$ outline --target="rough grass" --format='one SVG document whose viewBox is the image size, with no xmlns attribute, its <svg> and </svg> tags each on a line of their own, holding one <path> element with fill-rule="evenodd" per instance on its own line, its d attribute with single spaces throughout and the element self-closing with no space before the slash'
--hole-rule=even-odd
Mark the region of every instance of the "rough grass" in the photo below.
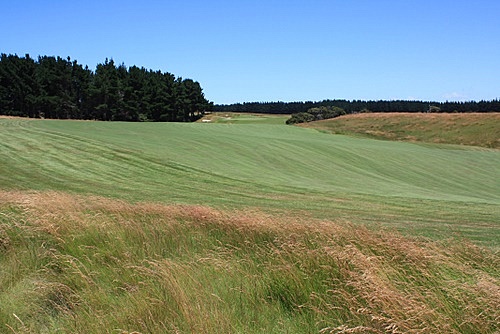
<svg viewBox="0 0 500 334">
<path fill-rule="evenodd" d="M 373 138 L 393 140 L 412 141 L 477 146 L 491 148 L 500 148 L 500 113 L 478 113 L 456 114 L 410 113 L 366 113 L 344 116 L 334 119 L 308 123 L 301 126 L 318 129 L 338 134 L 361 135 Z"/>
<path fill-rule="evenodd" d="M 405 237 L 394 231 L 382 229 L 375 230 L 353 224 L 265 214 L 258 211 L 222 211 L 203 206 L 136 204 L 96 197 L 78 196 L 57 192 L 0 192 L 0 332 L 16 333 L 329 333 L 497 333 L 500 314 L 499 257 L 490 250 L 465 242 Z"/>
</svg>

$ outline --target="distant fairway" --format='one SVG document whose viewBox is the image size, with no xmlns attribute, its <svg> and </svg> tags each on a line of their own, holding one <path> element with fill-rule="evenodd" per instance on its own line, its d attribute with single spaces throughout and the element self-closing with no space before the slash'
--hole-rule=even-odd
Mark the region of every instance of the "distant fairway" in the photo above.
<svg viewBox="0 0 500 334">
<path fill-rule="evenodd" d="M 9 119 L 0 119 L 0 189 L 47 190 L 94 194 L 141 202 L 200 204 L 224 208 L 253 207 L 272 212 L 307 215 L 326 219 L 392 226 L 406 233 L 442 238 L 451 236 L 464 237 L 495 248 L 499 247 L 500 197 L 500 151 L 451 146 L 384 141 L 327 134 L 310 129 L 260 122 L 225 124 L 134 123 Z"/>
<path fill-rule="evenodd" d="M 241 113 L 225 112 L 216 112 L 206 115 L 200 122 L 208 122 L 228 124 L 285 124 L 286 120 L 290 118 L 290 115 L 276 114 L 278 115 L 262 114 Z"/>
</svg>

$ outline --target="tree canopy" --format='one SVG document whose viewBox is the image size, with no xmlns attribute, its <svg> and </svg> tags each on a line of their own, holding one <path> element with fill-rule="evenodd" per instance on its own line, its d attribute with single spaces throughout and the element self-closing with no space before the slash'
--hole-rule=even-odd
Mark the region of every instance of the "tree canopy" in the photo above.
<svg viewBox="0 0 500 334">
<path fill-rule="evenodd" d="M 0 54 L 0 114 L 4 115 L 61 119 L 89 119 L 109 121 L 179 121 L 184 122 L 196 120 L 212 108 L 213 104 L 206 99 L 199 83 L 190 79 L 184 79 L 167 72 L 149 70 L 135 66 L 127 67 L 123 64 L 117 66 L 112 59 L 107 59 L 102 63 L 97 65 L 95 71 L 83 66 L 74 59 L 40 55 L 36 61 L 28 55 L 23 56 Z"/>
</svg>

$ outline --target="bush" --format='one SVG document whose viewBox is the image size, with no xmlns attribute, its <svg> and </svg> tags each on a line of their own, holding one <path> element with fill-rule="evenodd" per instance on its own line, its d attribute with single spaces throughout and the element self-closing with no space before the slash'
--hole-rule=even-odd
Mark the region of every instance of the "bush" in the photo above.
<svg viewBox="0 0 500 334">
<path fill-rule="evenodd" d="M 315 116 L 307 112 L 302 112 L 300 113 L 292 114 L 291 118 L 286 121 L 286 124 L 294 124 L 308 122 L 313 121 L 315 120 Z"/>
<path fill-rule="evenodd" d="M 286 121 L 286 124 L 294 124 L 307 122 L 326 119 L 334 118 L 346 114 L 345 110 L 341 108 L 333 106 L 322 106 L 320 107 L 310 108 L 307 112 L 303 112 L 294 114 L 292 114 L 291 118 Z"/>
</svg>

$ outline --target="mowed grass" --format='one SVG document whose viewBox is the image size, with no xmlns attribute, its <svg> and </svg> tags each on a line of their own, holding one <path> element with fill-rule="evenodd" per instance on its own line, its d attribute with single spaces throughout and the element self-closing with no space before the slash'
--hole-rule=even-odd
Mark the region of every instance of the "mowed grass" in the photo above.
<svg viewBox="0 0 500 334">
<path fill-rule="evenodd" d="M 334 119 L 304 124 L 301 126 L 319 129 L 338 134 L 360 135 L 372 138 L 395 140 L 412 141 L 466 145 L 494 148 L 500 148 L 500 113 L 435 114 L 431 113 L 366 113 L 344 116 Z"/>
<path fill-rule="evenodd" d="M 428 236 L 437 239 L 446 237 L 467 238 L 479 244 L 495 248 L 499 247 L 500 195 L 500 153 L 496 150 L 385 141 L 326 134 L 315 130 L 277 124 L 231 124 L 115 123 L 79 121 L 0 119 L 0 187 L 5 190 L 53 190 L 118 198 L 134 202 L 152 202 L 206 205 L 223 209 L 255 208 L 282 215 L 299 215 L 331 220 L 393 227 L 407 234 Z"/>
<path fill-rule="evenodd" d="M 286 120 L 290 118 L 290 115 L 285 115 L 279 114 L 275 115 L 269 114 L 247 113 L 221 112 L 215 112 L 209 114 L 205 116 L 197 122 L 209 122 L 227 124 L 285 124 Z"/>
<path fill-rule="evenodd" d="M 405 237 L 393 231 L 367 228 L 357 224 L 322 221 L 305 217 L 277 216 L 254 210 L 221 211 L 202 206 L 142 203 L 136 204 L 94 196 L 71 195 L 59 192 L 0 191 L 0 333 L 339 333 L 498 333 L 500 312 L 499 257 L 492 251 L 461 240 L 430 241 L 425 239 Z"/>
</svg>

